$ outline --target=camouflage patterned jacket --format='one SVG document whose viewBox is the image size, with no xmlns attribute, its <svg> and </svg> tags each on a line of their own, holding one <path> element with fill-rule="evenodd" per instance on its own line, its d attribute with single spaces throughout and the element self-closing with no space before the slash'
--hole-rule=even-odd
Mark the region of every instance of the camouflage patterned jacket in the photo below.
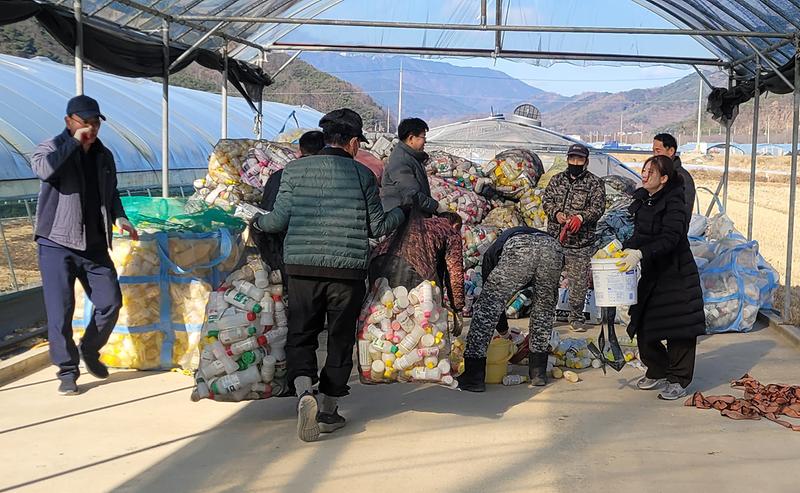
<svg viewBox="0 0 800 493">
<path fill-rule="evenodd" d="M 564 247 L 571 249 L 587 247 L 595 242 L 595 227 L 605 210 L 605 189 L 601 180 L 586 169 L 582 174 L 572 181 L 568 175 L 567 171 L 561 172 L 553 177 L 546 188 L 543 199 L 543 208 L 548 217 L 548 233 L 558 239 L 562 226 L 556 219 L 557 212 L 563 212 L 568 215 L 580 214 L 584 220 L 578 232 L 568 236 Z"/>
</svg>

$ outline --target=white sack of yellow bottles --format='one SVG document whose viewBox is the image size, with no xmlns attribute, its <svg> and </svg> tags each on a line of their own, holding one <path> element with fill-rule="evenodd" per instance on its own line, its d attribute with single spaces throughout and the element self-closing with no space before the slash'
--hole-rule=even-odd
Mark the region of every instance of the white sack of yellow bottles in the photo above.
<svg viewBox="0 0 800 493">
<path fill-rule="evenodd" d="M 454 384 L 455 367 L 450 359 L 451 345 L 448 329 L 448 312 L 442 305 L 442 292 L 434 282 L 424 281 L 410 290 L 403 286 L 391 287 L 386 278 L 377 278 L 373 284 L 359 318 L 357 335 L 359 375 L 363 383 L 418 382 L 433 382 L 450 386 Z"/>
<path fill-rule="evenodd" d="M 220 287 L 208 296 L 202 335 L 199 366 L 195 374 L 196 385 L 191 400 L 209 399 L 230 402 L 261 399 L 283 394 L 287 389 L 285 347 L 288 331 L 288 313 L 279 270 L 270 272 L 257 256 L 251 256 L 245 265 L 228 276 Z"/>
<path fill-rule="evenodd" d="M 212 288 L 239 263 L 243 248 L 238 232 L 243 226 L 242 222 L 219 211 L 209 210 L 189 214 L 185 212 L 186 200 L 142 197 L 122 197 L 123 205 L 129 217 L 139 230 L 140 240 L 132 240 L 126 236 L 115 237 L 110 255 L 118 274 L 122 296 L 122 307 L 114 330 L 100 354 L 101 361 L 110 367 L 132 369 L 196 368 L 199 360 L 199 346 L 207 301 Z M 75 297 L 76 307 L 73 317 L 76 341 L 80 339 L 94 309 L 89 298 L 78 283 Z"/>
</svg>

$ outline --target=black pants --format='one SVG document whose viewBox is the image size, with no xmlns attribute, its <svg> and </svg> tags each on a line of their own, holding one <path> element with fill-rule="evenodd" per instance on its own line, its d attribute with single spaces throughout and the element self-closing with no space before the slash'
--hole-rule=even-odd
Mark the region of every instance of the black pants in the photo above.
<svg viewBox="0 0 800 493">
<path fill-rule="evenodd" d="M 74 288 L 76 279 L 80 281 L 94 308 L 91 319 L 86 327 L 81 342 L 81 353 L 96 358 L 101 348 L 105 345 L 115 326 L 122 304 L 122 297 L 116 271 L 106 248 L 101 248 L 85 251 L 77 251 L 62 247 L 46 240 L 40 240 L 38 247 L 39 261 L 47 319 L 49 350 L 52 363 L 59 367 L 58 377 L 62 379 L 79 377 L 79 353 L 73 338 L 72 320 L 75 305 L 74 298 Z"/>
<path fill-rule="evenodd" d="M 293 383 L 297 376 L 308 376 L 315 382 L 319 381 L 319 391 L 333 397 L 347 396 L 350 387 L 347 385 L 353 365 L 353 349 L 356 337 L 356 324 L 366 292 L 366 286 L 364 280 L 343 280 L 289 276 L 289 290 L 291 297 L 289 304 L 289 329 L 286 348 L 288 375 L 289 381 Z M 326 315 L 328 324 L 327 356 L 324 368 L 318 378 L 317 358 L 318 337 L 324 326 Z"/>
<path fill-rule="evenodd" d="M 666 346 L 659 340 L 644 340 L 639 338 L 638 345 L 641 360 L 647 367 L 646 377 L 653 379 L 666 378 L 669 383 L 678 383 L 685 388 L 692 382 L 695 362 L 696 346 L 696 338 L 682 339 L 667 339 Z"/>
</svg>

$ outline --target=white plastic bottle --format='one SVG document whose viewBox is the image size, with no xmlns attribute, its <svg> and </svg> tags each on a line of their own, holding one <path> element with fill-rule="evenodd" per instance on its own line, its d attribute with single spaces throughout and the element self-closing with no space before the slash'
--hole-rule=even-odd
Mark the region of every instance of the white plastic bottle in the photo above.
<svg viewBox="0 0 800 493">
<path fill-rule="evenodd" d="M 230 274 L 225 280 L 225 284 L 229 285 L 233 285 L 233 281 L 242 280 L 250 281 L 254 280 L 254 274 L 253 270 L 249 265 L 245 265 L 240 269 Z"/>
<path fill-rule="evenodd" d="M 225 372 L 230 374 L 238 370 L 238 366 L 234 360 L 230 357 L 222 343 L 218 339 L 210 346 L 214 355 L 217 359 L 222 362 L 225 367 Z"/>
<path fill-rule="evenodd" d="M 395 352 L 391 350 L 397 347 L 390 341 L 382 339 L 378 339 L 374 341 L 370 345 L 378 351 L 384 353 Z"/>
<path fill-rule="evenodd" d="M 434 346 L 435 347 L 423 347 L 419 349 L 418 350 L 419 354 L 426 358 L 429 357 L 438 357 L 439 353 L 439 348 Z"/>
<path fill-rule="evenodd" d="M 240 327 L 245 327 L 253 326 L 257 318 L 256 314 L 252 312 L 238 312 L 231 314 L 227 314 L 217 319 L 210 329 L 220 331 Z"/>
<path fill-rule="evenodd" d="M 419 326 L 415 326 L 413 330 L 398 344 L 398 350 L 404 353 L 410 353 L 417 345 L 421 338 L 425 335 L 425 331 Z"/>
<path fill-rule="evenodd" d="M 267 267 L 260 261 L 253 262 L 254 278 L 254 285 L 258 288 L 263 290 L 269 286 L 269 272 Z"/>
<path fill-rule="evenodd" d="M 275 286 L 282 286 L 282 278 L 280 270 L 274 270 L 269 273 L 269 281 L 270 285 Z"/>
<path fill-rule="evenodd" d="M 371 365 L 369 351 L 369 345 L 370 341 L 366 339 L 358 339 L 358 351 L 359 367 L 362 374 L 366 373 L 367 371 L 371 370 Z"/>
<path fill-rule="evenodd" d="M 385 369 L 385 363 L 381 360 L 374 360 L 371 365 L 371 379 L 374 381 L 383 381 L 383 376 Z"/>
<path fill-rule="evenodd" d="M 264 295 L 264 290 L 258 288 L 253 284 L 247 281 L 241 280 L 233 281 L 233 285 L 239 292 L 244 294 L 255 300 L 261 300 Z"/>
<path fill-rule="evenodd" d="M 370 342 L 376 340 L 380 339 L 384 337 L 384 332 L 373 324 L 368 325 L 365 333 L 366 337 Z"/>
<path fill-rule="evenodd" d="M 425 348 L 427 348 L 434 347 L 435 343 L 435 336 L 432 334 L 425 334 L 421 337 L 420 342 L 420 347 Z"/>
<path fill-rule="evenodd" d="M 287 326 L 288 324 L 288 319 L 287 312 L 283 310 L 281 311 L 276 311 L 274 314 L 274 325 L 281 326 Z"/>
<path fill-rule="evenodd" d="M 262 311 L 260 315 L 260 324 L 267 329 L 273 327 L 275 323 L 274 313 L 272 312 Z"/>
<path fill-rule="evenodd" d="M 439 362 L 438 357 L 434 356 L 426 356 L 428 357 L 424 357 L 423 362 L 425 367 L 429 369 L 436 368 Z M 420 351 L 417 352 L 420 353 Z"/>
<path fill-rule="evenodd" d="M 260 374 L 263 382 L 269 383 L 274 379 L 275 373 L 275 368 L 277 360 L 274 355 L 270 354 L 265 356 L 262 361 Z"/>
<path fill-rule="evenodd" d="M 528 382 L 530 377 L 523 375 L 509 374 L 511 375 L 505 375 L 502 380 L 502 384 L 506 386 L 510 386 L 517 385 Z"/>
<path fill-rule="evenodd" d="M 287 339 L 288 333 L 288 327 L 282 326 L 284 327 L 277 327 L 265 333 L 264 336 L 267 340 L 267 344 L 270 346 L 282 344 L 285 345 Z"/>
<path fill-rule="evenodd" d="M 393 365 L 396 370 L 402 371 L 412 367 L 423 359 L 421 355 L 419 355 L 418 351 L 414 350 L 400 357 L 395 360 Z"/>
<path fill-rule="evenodd" d="M 253 337 L 231 344 L 227 351 L 230 356 L 237 356 L 247 351 L 251 351 L 267 344 L 267 337 L 263 336 Z"/>
<path fill-rule="evenodd" d="M 212 393 L 222 395 L 234 392 L 244 388 L 249 389 L 252 385 L 260 380 L 261 376 L 256 366 L 251 366 L 245 370 L 236 372 L 232 374 L 221 377 L 212 383 L 211 387 Z"/>
<path fill-rule="evenodd" d="M 232 288 L 227 290 L 224 297 L 225 301 L 234 306 L 243 310 L 256 313 L 260 313 L 262 307 L 256 301 L 245 294 L 238 292 L 236 289 Z"/>
<path fill-rule="evenodd" d="M 199 372 L 205 381 L 209 381 L 213 378 L 222 374 L 227 373 L 225 365 L 222 360 L 217 359 L 210 362 L 206 364 L 200 366 Z M 238 371 L 238 365 L 237 368 Z"/>
</svg>

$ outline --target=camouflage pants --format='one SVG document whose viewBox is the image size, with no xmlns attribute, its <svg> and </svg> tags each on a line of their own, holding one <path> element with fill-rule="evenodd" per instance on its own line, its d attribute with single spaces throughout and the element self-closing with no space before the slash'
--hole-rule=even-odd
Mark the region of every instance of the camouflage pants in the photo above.
<svg viewBox="0 0 800 493">
<path fill-rule="evenodd" d="M 486 357 L 487 348 L 499 319 L 511 297 L 519 290 L 531 283 L 534 290 L 533 306 L 529 321 L 530 334 L 529 345 L 531 352 L 546 352 L 552 330 L 560 275 L 563 265 L 563 255 L 557 241 L 551 237 L 543 235 L 520 235 L 509 239 L 504 248 L 497 266 L 486 279 L 481 292 L 473 307 L 473 314 L 466 340 L 465 357 L 480 358 Z"/>
<path fill-rule="evenodd" d="M 569 283 L 569 302 L 570 308 L 569 323 L 578 322 L 584 323 L 585 319 L 583 313 L 590 272 L 590 260 L 595 251 L 594 247 L 590 246 L 585 248 L 577 249 L 563 249 L 566 275 Z"/>
</svg>

